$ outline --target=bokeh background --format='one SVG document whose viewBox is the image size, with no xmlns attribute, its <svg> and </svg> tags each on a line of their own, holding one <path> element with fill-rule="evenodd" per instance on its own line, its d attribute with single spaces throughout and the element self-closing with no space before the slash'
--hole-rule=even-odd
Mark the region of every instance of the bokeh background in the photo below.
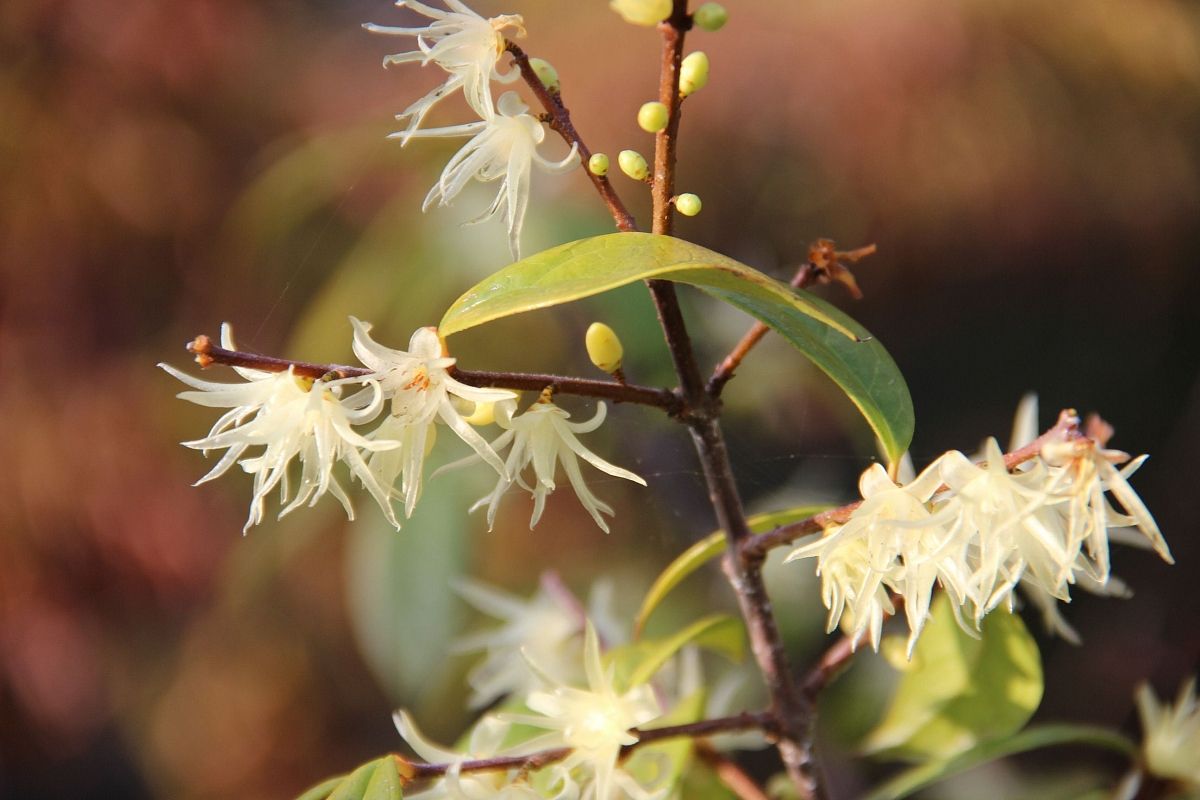
<svg viewBox="0 0 1200 800">
<path fill-rule="evenodd" d="M 206 462 L 176 443 L 206 431 L 212 415 L 172 399 L 179 385 L 153 364 L 187 365 L 182 343 L 230 320 L 244 348 L 318 360 L 349 359 L 347 314 L 375 321 L 380 339 L 399 347 L 468 286 L 508 260 L 502 226 L 459 227 L 487 202 L 489 188 L 467 193 L 452 208 L 421 215 L 420 200 L 457 144 L 385 141 L 394 114 L 438 80 L 430 68 L 380 69 L 380 59 L 410 42 L 366 34 L 359 23 L 407 24 L 413 16 L 382 2 L 7 0 L 0 8 L 0 457 L 0 798 L 282 798 L 400 744 L 389 719 L 393 707 L 410 706 L 432 734 L 450 741 L 466 724 L 461 676 L 470 661 L 445 651 L 454 636 L 480 623 L 446 583 L 467 574 L 524 594 L 551 568 L 582 594 L 603 573 L 628 607 L 659 567 L 713 525 L 686 434 L 641 409 L 616 408 L 595 449 L 650 479 L 650 490 L 596 481 L 619 511 L 612 535 L 600 534 L 566 491 L 555 496 L 536 532 L 527 530 L 528 498 L 508 498 L 494 532 L 462 509 L 488 487 L 482 471 L 433 481 L 414 519 L 396 534 L 362 498 L 353 524 L 332 501 L 241 536 L 249 485 L 235 476 L 192 489 Z M 1117 427 L 1116 446 L 1153 455 L 1134 482 L 1159 519 L 1179 561 L 1172 569 L 1142 551 L 1120 551 L 1114 568 L 1137 592 L 1127 602 L 1083 595 L 1066 611 L 1086 646 L 1043 640 L 1049 687 L 1038 718 L 1106 723 L 1136 732 L 1131 691 L 1144 678 L 1171 695 L 1200 655 L 1197 480 L 1200 211 L 1200 10 L 1184 0 L 1084 0 L 1066 7 L 1039 1 L 727 0 L 733 19 L 723 31 L 690 39 L 713 60 L 711 85 L 686 103 L 679 186 L 704 198 L 703 214 L 680 222 L 679 233 L 786 280 L 819 235 L 881 251 L 857 269 L 865 300 L 822 289 L 882 339 L 907 375 L 917 409 L 917 465 L 948 448 L 972 449 L 988 434 L 1006 437 L 1018 397 L 1038 390 L 1046 425 L 1064 405 L 1101 413 Z M 748 505 L 760 511 L 798 500 L 848 500 L 874 449 L 864 425 L 827 382 L 779 341 L 766 342 L 727 389 L 728 435 Z M 478 2 L 481 13 L 524 12 L 530 52 L 556 64 L 576 123 L 593 150 L 651 149 L 633 115 L 655 92 L 659 40 L 652 30 L 624 26 L 602 0 Z M 455 343 L 463 366 L 589 372 L 581 337 L 589 321 L 604 318 L 625 337 L 628 373 L 642 383 L 669 383 L 669 367 L 643 290 L 636 286 L 602 299 L 504 322 Z M 1116 777 L 1122 767 L 1078 752 L 989 767 L 949 796 L 1071 796 Z M 878 771 L 852 762 L 854 736 L 877 707 L 869 655 L 832 696 L 822 724 L 826 759 L 838 796 L 855 796 Z M 611 229 L 585 178 L 536 176 L 525 251 Z M 820 650 L 822 614 L 808 565 L 771 573 L 796 663 L 808 663 Z M 717 359 L 748 321 L 691 295 L 687 307 L 705 359 Z M 696 579 L 665 614 L 682 618 L 731 601 L 717 576 Z M 648 203 L 636 185 L 617 176 L 617 187 L 644 219 Z M 447 103 L 434 121 L 463 122 L 466 108 Z"/>
</svg>

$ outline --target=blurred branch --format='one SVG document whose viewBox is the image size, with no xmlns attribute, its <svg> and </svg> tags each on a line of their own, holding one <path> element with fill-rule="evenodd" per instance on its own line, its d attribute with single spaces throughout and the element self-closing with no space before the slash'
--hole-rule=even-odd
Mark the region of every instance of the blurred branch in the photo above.
<svg viewBox="0 0 1200 800">
<path fill-rule="evenodd" d="M 771 549 L 788 544 L 805 535 L 816 533 L 834 525 L 840 525 L 848 522 L 855 510 L 862 504 L 861 500 L 819 513 L 801 521 L 782 526 L 771 531 L 751 537 L 742 544 L 742 557 L 751 561 L 761 561 Z M 1080 428 L 1080 420 L 1075 409 L 1064 409 L 1060 414 L 1056 424 L 1030 443 L 1004 456 L 1005 465 L 1010 470 L 1038 455 L 1044 445 L 1050 442 L 1087 438 Z"/>
<path fill-rule="evenodd" d="M 707 742 L 698 742 L 695 747 L 696 756 L 711 769 L 720 782 L 741 800 L 770 800 L 768 796 L 758 784 L 734 761 L 718 751 Z"/>
<path fill-rule="evenodd" d="M 591 156 L 591 152 L 573 125 L 569 111 L 563 102 L 560 91 L 548 89 L 536 74 L 526 53 L 512 41 L 506 39 L 505 48 L 512 56 L 524 80 L 546 111 L 549 117 L 547 124 L 568 143 L 576 146 L 585 171 L 607 207 L 619 231 L 634 231 L 638 229 L 635 219 L 625 206 L 606 175 L 598 175 L 592 172 L 588 165 Z"/>
<path fill-rule="evenodd" d="M 566 758 L 574 751 L 572 747 L 560 747 L 524 755 L 504 756 L 450 763 L 429 763 L 411 762 L 400 756 L 396 756 L 399 772 L 407 781 L 440 777 L 453 767 L 460 773 L 495 771 L 514 769 L 531 772 Z M 646 729 L 633 729 L 629 731 L 639 739 L 634 743 L 621 748 L 621 757 L 627 756 L 641 746 L 669 739 L 686 737 L 699 738 L 717 734 L 753 730 L 772 731 L 775 723 L 774 716 L 768 712 L 743 712 L 736 715 L 665 727 Z"/>
<path fill-rule="evenodd" d="M 538 392 L 550 387 L 554 392 L 662 408 L 671 416 L 678 416 L 683 408 L 680 399 L 672 390 L 618 382 L 576 378 L 551 374 L 462 370 L 452 366 L 448 373 L 455 379 L 470 386 L 489 387 Z M 187 345 L 187 350 L 195 355 L 196 362 L 203 368 L 216 364 L 278 372 L 291 370 L 297 375 L 313 379 L 366 377 L 371 371 L 364 368 L 335 364 L 324 364 L 291 360 L 222 348 L 214 344 L 210 337 L 201 334 Z"/>
</svg>

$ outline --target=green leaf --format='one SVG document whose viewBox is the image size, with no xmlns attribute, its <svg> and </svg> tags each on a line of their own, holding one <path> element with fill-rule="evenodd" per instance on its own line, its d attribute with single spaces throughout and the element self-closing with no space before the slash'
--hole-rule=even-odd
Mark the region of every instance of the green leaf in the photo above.
<svg viewBox="0 0 1200 800">
<path fill-rule="evenodd" d="M 688 737 L 679 737 L 640 747 L 627 762 L 625 768 L 644 785 L 653 785 L 656 791 L 670 796 L 691 764 L 695 741 Z M 703 717 L 708 695 L 702 688 L 683 699 L 666 715 L 653 721 L 654 727 L 665 727 L 696 722 Z"/>
<path fill-rule="evenodd" d="M 899 800 L 935 783 L 985 763 L 1031 750 L 1060 745 L 1083 745 L 1112 750 L 1132 758 L 1136 752 L 1136 745 L 1121 735 L 1108 729 L 1081 725 L 1045 725 L 1033 727 L 1009 737 L 980 744 L 953 757 L 935 760 L 906 770 L 875 789 L 863 800 Z"/>
<path fill-rule="evenodd" d="M 726 256 L 679 239 L 642 233 L 619 233 L 588 238 L 556 247 L 512 264 L 473 287 L 449 308 L 438 327 L 443 337 L 501 318 L 589 297 L 639 280 L 662 279 L 693 285 L 751 315 L 781 334 L 826 373 L 855 403 L 882 442 L 890 460 L 898 460 L 911 441 L 914 425 L 911 397 L 896 364 L 870 333 L 840 310 L 807 293 L 792 288 Z"/>
<path fill-rule="evenodd" d="M 361 765 L 348 775 L 330 796 L 328 800 L 363 800 L 365 794 L 378 765 L 377 760 Z"/>
<path fill-rule="evenodd" d="M 1044 686 L 1039 649 L 1018 615 L 999 609 L 984 618 L 979 639 L 972 638 L 956 624 L 949 599 L 943 593 L 934 603 L 932 613 L 882 721 L 866 739 L 865 752 L 912 759 L 948 758 L 981 743 L 1009 736 L 1025 725 L 1040 703 Z"/>
<path fill-rule="evenodd" d="M 401 782 L 395 758 L 389 755 L 377 760 L 377 767 L 365 792 L 363 800 L 402 800 Z"/>
<path fill-rule="evenodd" d="M 745 633 L 741 621 L 727 614 L 715 614 L 700 619 L 665 639 L 643 641 L 614 648 L 604 656 L 615 668 L 615 682 L 620 687 L 628 688 L 648 682 L 666 662 L 687 644 L 692 643 L 720 653 L 735 661 L 741 660 L 745 652 Z"/>
<path fill-rule="evenodd" d="M 686 578 L 708 562 L 724 553 L 727 548 L 724 530 L 717 530 L 689 547 L 668 565 L 656 579 L 643 601 L 634 621 L 634 639 L 639 637 L 649 617 L 671 591 Z M 755 515 L 746 520 L 752 533 L 762 533 L 783 525 L 806 519 L 831 507 L 827 505 L 807 505 L 784 510 Z"/>
<path fill-rule="evenodd" d="M 297 798 L 297 800 L 327 800 L 331 794 L 348 776 L 343 775 L 326 780 L 310 788 Z"/>
</svg>

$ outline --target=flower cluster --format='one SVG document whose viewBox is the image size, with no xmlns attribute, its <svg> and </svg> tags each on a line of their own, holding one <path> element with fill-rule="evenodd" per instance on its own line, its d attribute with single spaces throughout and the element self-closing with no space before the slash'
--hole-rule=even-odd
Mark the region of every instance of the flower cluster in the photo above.
<svg viewBox="0 0 1200 800">
<path fill-rule="evenodd" d="M 433 445 L 439 422 L 475 451 L 469 460 L 485 462 L 499 474 L 488 517 L 491 526 L 500 496 L 515 483 L 532 493 L 535 503 L 534 524 L 541 515 L 547 495 L 554 490 L 555 461 L 561 462 L 575 491 L 593 518 L 608 532 L 599 512 L 612 514 L 612 509 L 593 495 L 581 476 L 577 455 L 607 473 L 646 485 L 641 478 L 606 462 L 582 446 L 574 434 L 596 429 L 605 417 L 603 403 L 590 423 L 567 423 L 568 414 L 545 399 L 524 414 L 515 416 L 516 395 L 508 390 L 470 386 L 452 377 L 455 359 L 447 355 L 435 328 L 420 328 L 412 336 L 407 351 L 385 347 L 371 339 L 369 325 L 351 317 L 354 353 L 366 368 L 366 375 L 331 379 L 302 377 L 292 369 L 276 372 L 236 367 L 242 383 L 220 383 L 198 380 L 163 363 L 159 366 L 195 390 L 182 392 L 178 397 L 205 406 L 226 409 L 206 437 L 183 444 L 202 451 L 223 450 L 223 455 L 201 483 L 225 474 L 235 463 L 254 476 L 254 492 L 245 530 L 264 520 L 266 496 L 278 486 L 284 515 L 329 493 L 341 501 L 352 520 L 354 515 L 346 492 L 334 476 L 335 465 L 344 461 L 353 477 L 365 487 L 394 526 L 401 527 L 392 500 L 401 499 L 405 516 L 411 516 L 422 491 L 426 458 Z M 462 412 L 498 406 L 498 421 L 507 430 L 491 446 L 473 426 L 477 415 Z M 222 348 L 236 350 L 228 324 L 222 327 Z M 298 486 L 289 478 L 289 466 L 298 458 L 302 468 Z M 532 487 L 520 475 L 531 463 L 536 477 Z M 354 429 L 380 420 L 376 428 L 364 433 Z M 506 463 L 496 451 L 512 445 Z"/>
<path fill-rule="evenodd" d="M 910 654 L 929 614 L 932 592 L 939 583 L 953 602 L 964 630 L 974 629 L 985 614 L 999 606 L 1013 607 L 1015 587 L 1021 586 L 1043 610 L 1053 609 L 1054 600 L 1068 602 L 1072 584 L 1104 593 L 1120 593 L 1120 584 L 1110 577 L 1109 540 L 1113 529 L 1132 528 L 1169 563 L 1173 559 L 1157 525 L 1127 480 L 1144 460 L 1106 449 L 1088 437 L 1045 443 L 1039 455 L 1019 470 L 1010 472 L 995 438 L 986 442 L 983 463 L 976 463 L 957 450 L 943 454 L 911 481 L 898 486 L 880 465 L 872 465 L 859 480 L 863 501 L 844 525 L 836 526 L 795 549 L 787 559 L 816 558 L 830 631 L 843 620 L 856 639 L 865 632 L 877 649 L 884 617 L 893 612 L 891 593 L 901 596 L 910 631 Z M 1057 629 L 1070 633 L 1055 609 L 1047 613 Z M 1107 500 L 1111 496 L 1122 507 L 1120 511 Z M 1113 464 L 1130 461 L 1122 470 Z"/>
<path fill-rule="evenodd" d="M 1196 681 L 1194 677 L 1182 685 L 1175 705 L 1160 703 L 1149 686 L 1143 685 L 1138 689 L 1136 698 L 1143 731 L 1143 761 L 1148 772 L 1159 777 L 1176 780 L 1192 791 L 1200 791 L 1200 705 L 1196 692 Z"/>
<path fill-rule="evenodd" d="M 579 162 L 576 145 L 560 162 L 548 161 L 536 151 L 545 138 L 545 128 L 514 92 L 506 92 L 493 104 L 490 82 L 510 83 L 520 76 L 516 68 L 502 73 L 497 67 L 506 47 L 504 32 L 509 29 L 524 35 L 523 21 L 520 15 L 501 15 L 486 20 L 459 0 L 446 0 L 447 11 L 412 0 L 398 0 L 397 6 L 409 8 L 432 20 L 426 27 L 412 28 L 366 25 L 371 32 L 415 37 L 418 49 L 386 56 L 384 65 L 418 62 L 424 65 L 435 63 L 448 74 L 446 80 L 397 116 L 408 123 L 404 130 L 391 135 L 406 144 L 413 138 L 472 136 L 447 165 L 424 201 L 423 208 L 449 205 L 472 179 L 483 183 L 501 181 L 490 207 L 473 222 L 480 222 L 500 216 L 506 225 L 512 259 L 520 259 L 520 234 L 528 204 L 531 169 L 535 164 L 549 172 L 560 173 L 573 169 Z M 421 124 L 435 103 L 460 90 L 479 121 L 423 130 Z"/>
<path fill-rule="evenodd" d="M 603 657 L 600 638 L 590 619 L 544 589 L 528 603 L 478 584 L 469 584 L 463 591 L 475 604 L 503 605 L 506 626 L 472 637 L 472 642 L 489 649 L 485 667 L 507 661 L 504 673 L 515 678 L 504 687 L 510 711 L 483 716 L 474 726 L 462 751 L 447 750 L 425 740 L 406 711 L 396 713 L 397 729 L 416 754 L 427 762 L 447 765 L 446 774 L 412 797 L 421 798 L 567 798 L 656 800 L 665 796 L 667 789 L 619 764 L 622 748 L 639 740 L 635 729 L 663 716 L 662 697 L 680 694 L 661 690 L 689 683 L 682 678 L 657 692 L 647 683 L 624 687 L 616 677 L 614 665 Z M 508 756 L 532 755 L 562 748 L 571 750 L 561 761 L 532 771 L 522 765 L 508 770 L 472 771 L 466 766 L 470 761 Z M 528 621 L 535 617 L 556 632 L 550 636 Z M 488 692 L 489 700 L 499 695 Z"/>
</svg>

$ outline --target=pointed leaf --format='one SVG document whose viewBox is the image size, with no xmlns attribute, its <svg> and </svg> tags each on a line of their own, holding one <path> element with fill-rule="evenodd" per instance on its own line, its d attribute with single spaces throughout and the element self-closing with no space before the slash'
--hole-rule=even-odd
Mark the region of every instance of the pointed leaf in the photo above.
<svg viewBox="0 0 1200 800">
<path fill-rule="evenodd" d="M 363 800 L 402 800 L 401 781 L 395 758 L 391 756 L 385 756 L 376 762 L 377 766 L 364 795 Z"/>
<path fill-rule="evenodd" d="M 717 530 L 689 547 L 668 565 L 656 579 L 644 599 L 634 622 L 633 636 L 636 640 L 640 635 L 648 618 L 669 593 L 686 578 L 708 562 L 724 553 L 727 548 L 724 530 Z M 746 520 L 752 533 L 763 533 L 776 527 L 805 519 L 831 507 L 827 505 L 807 505 L 784 510 L 755 515 Z"/>
<path fill-rule="evenodd" d="M 878 436 L 891 460 L 898 460 L 911 441 L 914 425 L 911 397 L 896 364 L 870 333 L 840 310 L 807 293 L 792 288 L 730 258 L 679 239 L 642 233 L 620 233 L 588 238 L 556 247 L 510 265 L 469 290 L 449 308 L 438 327 L 443 337 L 501 318 L 589 297 L 639 280 L 662 279 L 693 285 L 751 315 L 781 334 L 826 373 L 854 402 Z"/>
<path fill-rule="evenodd" d="M 373 761 L 362 765 L 348 775 L 330 796 L 328 800 L 362 800 L 374 774 L 379 762 Z"/>
<path fill-rule="evenodd" d="M 1040 703 L 1044 685 L 1038 647 L 1019 617 L 1000 608 L 984 618 L 979 640 L 968 635 L 956 624 L 949 599 L 943 594 L 936 599 L 931 616 L 915 648 L 913 660 L 902 677 L 883 720 L 867 738 L 864 748 L 869 753 L 912 759 L 948 758 L 983 742 L 1009 736 L 1024 726 Z"/>
<path fill-rule="evenodd" d="M 296 800 L 327 800 L 333 792 L 348 776 L 344 775 L 328 779 L 312 787 L 299 796 Z"/>
<path fill-rule="evenodd" d="M 731 616 L 720 613 L 700 619 L 670 636 L 663 639 L 635 643 L 611 649 L 606 656 L 615 667 L 617 684 L 627 688 L 649 682 L 658 670 L 684 646 L 693 643 L 720 653 L 735 661 L 740 660 L 745 653 L 745 633 L 741 621 Z"/>
<path fill-rule="evenodd" d="M 1136 755 L 1136 745 L 1118 733 L 1104 728 L 1080 725 L 1046 725 L 1029 728 L 1008 738 L 983 743 L 953 757 L 928 762 L 906 770 L 875 789 L 863 800 L 900 800 L 928 786 L 980 765 L 1008 756 L 1046 747 L 1061 745 L 1085 745 L 1114 751 L 1130 758 Z"/>
</svg>

